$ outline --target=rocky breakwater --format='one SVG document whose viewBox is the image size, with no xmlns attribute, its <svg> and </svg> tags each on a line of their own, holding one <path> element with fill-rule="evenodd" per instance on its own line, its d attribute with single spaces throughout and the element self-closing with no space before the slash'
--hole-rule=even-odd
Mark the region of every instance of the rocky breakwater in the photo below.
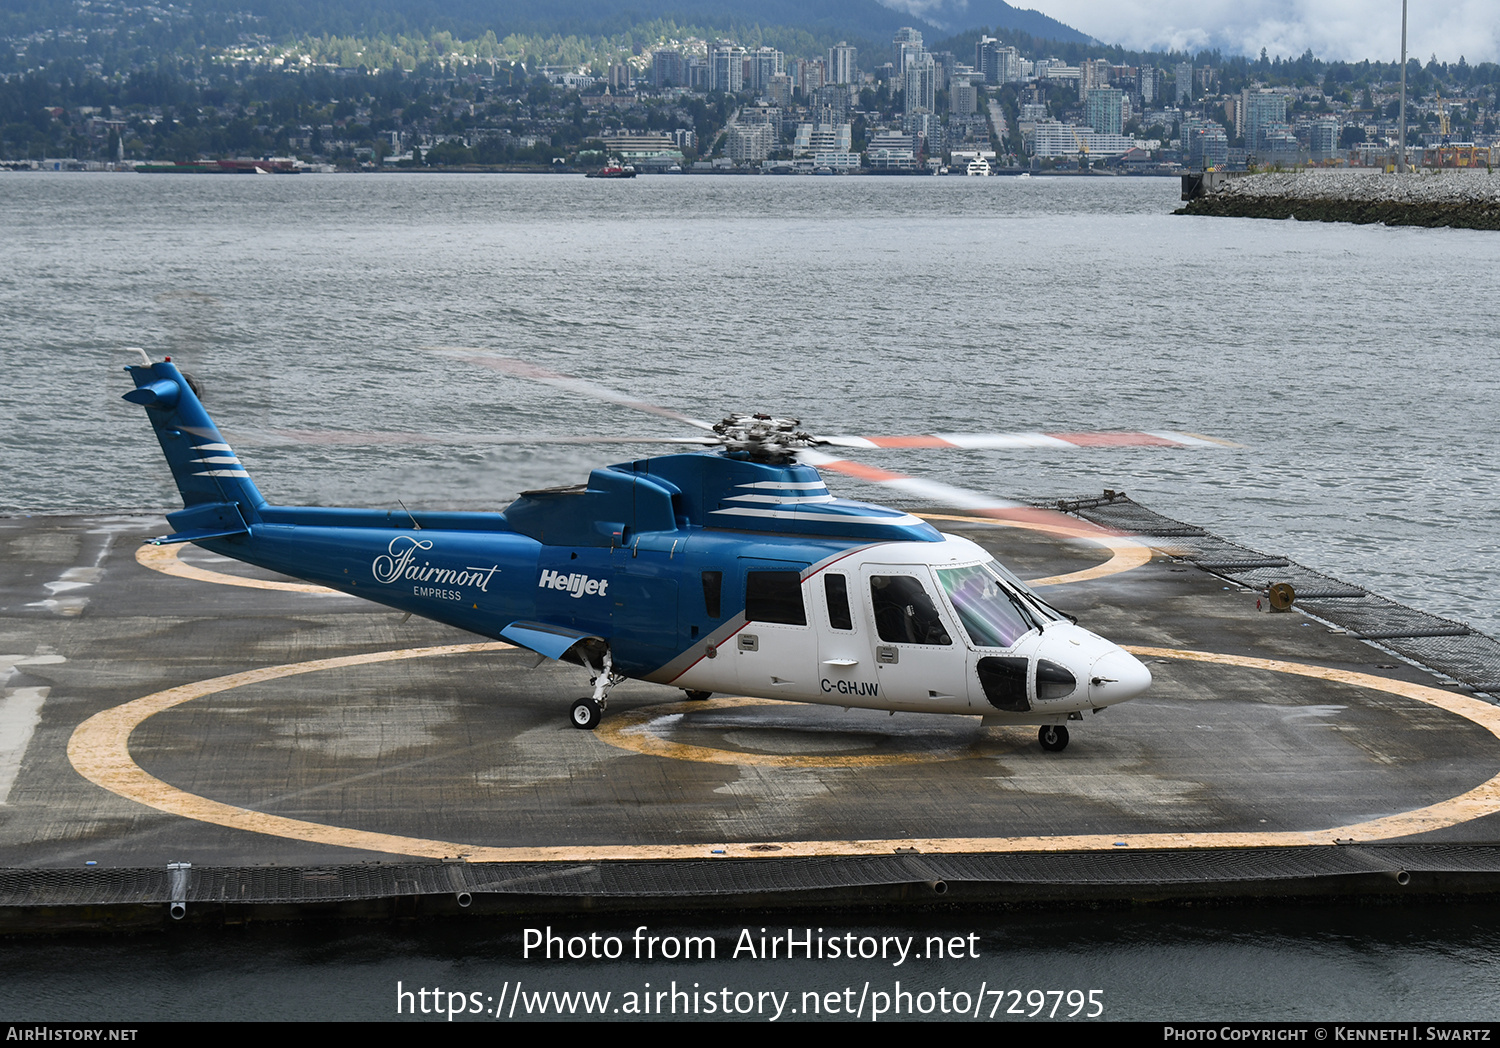
<svg viewBox="0 0 1500 1048">
<path fill-rule="evenodd" d="M 1178 210 L 1178 214 L 1336 222 L 1500 230 L 1500 176 L 1478 171 L 1448 171 L 1400 174 L 1327 171 L 1263 174 L 1232 178 L 1214 192 L 1201 196 Z"/>
</svg>

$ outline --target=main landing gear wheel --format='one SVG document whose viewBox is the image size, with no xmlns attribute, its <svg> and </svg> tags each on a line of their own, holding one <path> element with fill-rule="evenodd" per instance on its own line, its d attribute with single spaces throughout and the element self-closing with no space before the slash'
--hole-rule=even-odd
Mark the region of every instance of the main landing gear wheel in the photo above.
<svg viewBox="0 0 1500 1048">
<path fill-rule="evenodd" d="M 686 699 L 692 701 L 706 701 L 714 694 L 710 691 L 684 689 Z"/>
<path fill-rule="evenodd" d="M 602 720 L 602 708 L 600 703 L 591 698 L 581 698 L 574 703 L 571 709 L 571 721 L 574 727 L 583 730 L 594 730 Z"/>
<path fill-rule="evenodd" d="M 1069 734 L 1066 727 L 1058 725 L 1046 725 L 1039 728 L 1039 743 L 1046 752 L 1062 752 L 1068 744 Z"/>
</svg>

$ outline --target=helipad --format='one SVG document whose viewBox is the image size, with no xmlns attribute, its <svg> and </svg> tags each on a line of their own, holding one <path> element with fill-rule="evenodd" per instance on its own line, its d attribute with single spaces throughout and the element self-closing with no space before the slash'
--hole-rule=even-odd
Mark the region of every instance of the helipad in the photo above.
<svg viewBox="0 0 1500 1048">
<path fill-rule="evenodd" d="M 1043 753 L 1032 729 L 981 728 L 978 718 L 883 714 L 728 696 L 688 703 L 677 690 L 634 682 L 617 688 L 599 732 L 573 730 L 567 708 L 586 689 L 581 673 L 512 648 L 301 585 L 192 549 L 137 556 L 141 540 L 162 528 L 157 518 L 14 517 L 0 522 L 0 660 L 9 674 L 0 711 L 0 900 L 12 924 L 80 923 L 110 914 L 152 919 L 175 897 L 196 917 L 289 906 L 532 907 L 842 903 L 984 899 L 1494 889 L 1490 848 L 1500 804 L 1500 709 L 1303 614 L 1257 611 L 1257 595 L 1138 545 L 947 517 L 934 522 L 985 544 L 1025 577 L 1048 582 L 1048 599 L 1147 660 L 1156 682 L 1148 695 L 1076 724 L 1064 753 Z"/>
</svg>

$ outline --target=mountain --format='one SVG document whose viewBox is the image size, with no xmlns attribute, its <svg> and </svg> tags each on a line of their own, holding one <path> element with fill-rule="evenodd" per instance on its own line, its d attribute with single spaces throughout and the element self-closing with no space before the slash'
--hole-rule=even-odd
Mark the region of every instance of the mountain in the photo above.
<svg viewBox="0 0 1500 1048">
<path fill-rule="evenodd" d="M 653 19 L 670 19 L 679 24 L 717 28 L 735 25 L 783 26 L 883 43 L 901 26 L 913 26 L 932 38 L 979 28 L 1020 30 L 1038 38 L 1085 43 L 1092 38 L 1037 11 L 1015 8 L 1001 0 L 699 0 L 189 0 L 194 11 L 221 10 L 227 17 L 249 12 L 274 35 L 303 32 L 349 34 L 408 29 L 440 29 L 468 38 L 492 29 L 502 37 L 508 33 L 581 35 L 614 34 Z"/>
<path fill-rule="evenodd" d="M 163 7 L 65 0 L 0 0 L 0 72 L 25 69 L 55 59 L 97 61 L 104 52 L 133 63 L 146 54 L 192 53 L 203 47 L 219 48 L 258 38 L 274 41 L 303 36 L 374 37 L 447 32 L 460 39 L 517 34 L 535 37 L 613 37 L 683 30 L 763 39 L 789 51 L 811 54 L 842 38 L 856 45 L 869 60 L 888 50 L 895 31 L 905 25 L 918 29 L 929 44 L 979 30 L 1019 30 L 1038 40 L 1091 44 L 1087 35 L 1033 10 L 1015 8 L 1001 0 L 181 0 Z"/>
<path fill-rule="evenodd" d="M 228 16 L 249 14 L 272 35 L 307 32 L 345 35 L 408 30 L 447 31 L 466 39 L 492 30 L 502 37 L 508 34 L 613 35 L 652 20 L 672 20 L 679 25 L 718 29 L 745 25 L 781 26 L 887 42 L 900 26 L 914 25 L 924 32 L 940 33 L 940 28 L 907 10 L 884 6 L 874 0 L 189 0 L 194 12 L 216 11 Z"/>
</svg>

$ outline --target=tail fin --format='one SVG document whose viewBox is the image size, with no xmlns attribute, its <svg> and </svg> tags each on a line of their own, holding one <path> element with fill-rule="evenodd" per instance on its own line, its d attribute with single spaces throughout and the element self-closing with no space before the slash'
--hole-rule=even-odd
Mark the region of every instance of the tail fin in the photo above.
<svg viewBox="0 0 1500 1048">
<path fill-rule="evenodd" d="M 167 517 L 178 532 L 165 541 L 191 541 L 246 532 L 248 523 L 259 521 L 261 508 L 267 505 L 241 463 L 209 417 L 186 377 L 168 361 L 126 367 L 137 387 L 122 397 L 145 408 L 184 501 L 185 509 Z"/>
</svg>

